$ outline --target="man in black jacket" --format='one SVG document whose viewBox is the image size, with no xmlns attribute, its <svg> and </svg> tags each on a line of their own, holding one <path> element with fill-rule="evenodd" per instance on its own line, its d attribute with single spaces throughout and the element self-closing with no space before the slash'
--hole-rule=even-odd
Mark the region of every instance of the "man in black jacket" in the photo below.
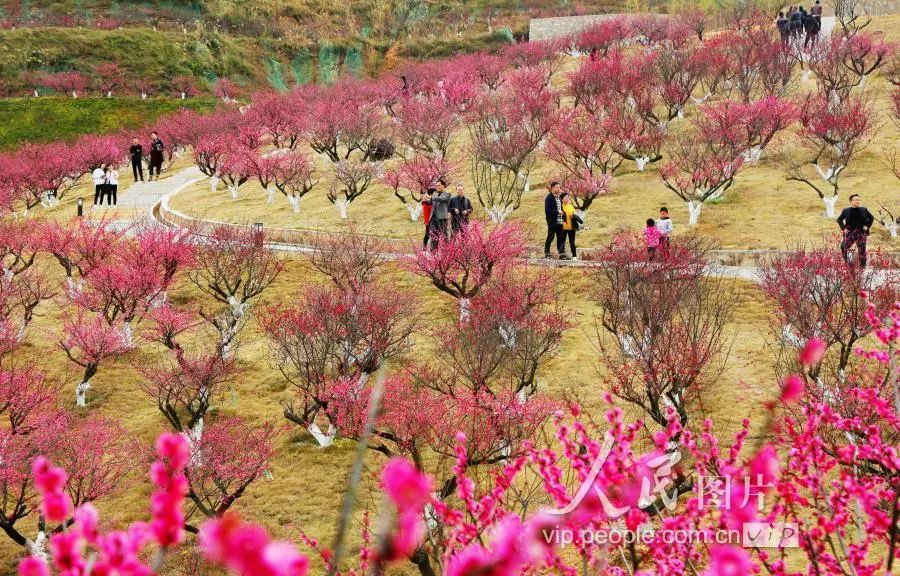
<svg viewBox="0 0 900 576">
<path fill-rule="evenodd" d="M 472 202 L 465 196 L 463 184 L 456 185 L 456 195 L 450 200 L 449 207 L 451 218 L 452 232 L 457 234 L 469 221 L 469 216 L 472 211 Z"/>
<path fill-rule="evenodd" d="M 149 179 L 152 180 L 154 173 L 154 168 L 156 173 L 156 179 L 159 179 L 161 168 L 163 162 L 164 156 L 163 157 L 164 146 L 163 142 L 159 139 L 157 132 L 151 132 L 150 156 L 149 173 Z"/>
<path fill-rule="evenodd" d="M 858 258 L 860 267 L 865 268 L 867 263 L 866 250 L 867 237 L 874 221 L 874 216 L 864 207 L 860 206 L 861 200 L 859 194 L 852 194 L 849 199 L 851 206 L 843 209 L 837 220 L 839 226 L 843 233 L 843 240 L 841 244 L 841 251 L 846 261 L 850 247 L 856 244 L 858 251 Z"/>
<path fill-rule="evenodd" d="M 140 177 L 140 181 L 144 181 L 142 162 L 143 149 L 137 137 L 133 137 L 132 144 L 129 149 L 134 179 L 136 183 Z"/>
<path fill-rule="evenodd" d="M 549 192 L 545 198 L 544 204 L 545 214 L 548 229 L 547 236 L 545 243 L 545 258 L 551 258 L 550 248 L 554 238 L 556 239 L 557 251 L 560 256 L 564 255 L 564 246 L 563 248 L 564 237 L 562 233 L 562 228 L 564 217 L 560 196 L 560 184 L 557 180 L 550 183 Z"/>
</svg>

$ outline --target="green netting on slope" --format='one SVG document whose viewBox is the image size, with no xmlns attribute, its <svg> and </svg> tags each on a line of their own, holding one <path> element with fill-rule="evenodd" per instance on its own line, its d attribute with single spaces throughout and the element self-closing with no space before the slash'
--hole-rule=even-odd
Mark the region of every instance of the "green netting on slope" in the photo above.
<svg viewBox="0 0 900 576">
<path fill-rule="evenodd" d="M 294 77 L 296 84 L 301 85 L 312 83 L 315 79 L 315 64 L 311 55 L 308 49 L 304 48 L 298 53 L 294 57 L 291 61 L 291 71 Z"/>
<path fill-rule="evenodd" d="M 319 52 L 319 78 L 322 83 L 329 85 L 334 83 L 338 76 L 339 57 L 337 51 L 333 45 L 325 41 L 320 47 Z"/>
<path fill-rule="evenodd" d="M 348 72 L 353 75 L 358 77 L 362 75 L 363 71 L 363 61 L 361 49 L 357 44 L 348 50 L 345 59 L 345 66 Z"/>
<path fill-rule="evenodd" d="M 288 88 L 284 74 L 284 65 L 278 60 L 269 57 L 263 60 L 266 70 L 266 76 L 269 83 L 274 89 L 281 91 L 286 91 Z"/>
</svg>

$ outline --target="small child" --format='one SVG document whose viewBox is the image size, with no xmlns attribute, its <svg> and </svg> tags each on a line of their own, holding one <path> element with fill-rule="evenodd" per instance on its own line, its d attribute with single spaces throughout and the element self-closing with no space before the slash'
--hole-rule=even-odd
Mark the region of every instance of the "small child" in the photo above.
<svg viewBox="0 0 900 576">
<path fill-rule="evenodd" d="M 655 258 L 656 252 L 660 245 L 662 234 L 656 226 L 656 222 L 650 217 L 646 222 L 646 226 L 644 230 L 644 235 L 646 242 L 648 254 L 651 259 Z"/>
<path fill-rule="evenodd" d="M 673 230 L 673 226 L 667 207 L 661 207 L 659 212 L 660 216 L 656 223 L 656 227 L 661 234 L 660 243 L 660 249 L 663 253 L 667 253 L 669 249 L 671 236 Z"/>
</svg>

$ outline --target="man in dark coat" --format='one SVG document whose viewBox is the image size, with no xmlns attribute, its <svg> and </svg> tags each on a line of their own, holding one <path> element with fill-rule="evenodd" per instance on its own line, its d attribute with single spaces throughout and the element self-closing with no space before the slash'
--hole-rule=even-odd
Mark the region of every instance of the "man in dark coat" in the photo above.
<svg viewBox="0 0 900 576">
<path fill-rule="evenodd" d="M 560 198 L 560 183 L 554 180 L 550 185 L 549 192 L 545 198 L 544 204 L 545 216 L 548 230 L 545 245 L 545 258 L 551 258 L 550 247 L 555 237 L 556 240 L 558 254 L 564 254 L 562 227 L 564 219 L 564 215 Z"/>
<path fill-rule="evenodd" d="M 874 221 L 874 217 L 867 208 L 860 206 L 861 200 L 859 194 L 852 194 L 849 199 L 851 206 L 844 209 L 836 220 L 843 234 L 843 240 L 841 244 L 841 251 L 846 261 L 849 250 L 855 243 L 858 250 L 858 259 L 860 267 L 865 268 L 867 263 L 866 248 L 867 237 Z"/>
<path fill-rule="evenodd" d="M 456 195 L 450 201 L 449 207 L 451 218 L 452 232 L 455 233 L 461 230 L 469 221 L 469 216 L 472 211 L 472 203 L 465 195 L 464 188 L 460 183 L 456 187 Z"/>
</svg>

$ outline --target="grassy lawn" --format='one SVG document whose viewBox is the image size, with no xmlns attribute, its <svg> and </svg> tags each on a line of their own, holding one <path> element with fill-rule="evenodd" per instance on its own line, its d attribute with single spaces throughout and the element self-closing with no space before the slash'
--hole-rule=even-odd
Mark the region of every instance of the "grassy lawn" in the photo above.
<svg viewBox="0 0 900 576">
<path fill-rule="evenodd" d="M 109 133 L 124 128 L 138 128 L 146 125 L 161 115 L 174 112 L 184 107 L 205 112 L 211 111 L 215 106 L 215 98 L 199 98 L 183 100 L 171 98 L 154 98 L 143 100 L 136 98 L 79 98 L 41 97 L 27 98 L 0 99 L 0 149 L 12 149 L 26 142 L 43 142 L 72 139 L 83 134 Z"/>
</svg>

